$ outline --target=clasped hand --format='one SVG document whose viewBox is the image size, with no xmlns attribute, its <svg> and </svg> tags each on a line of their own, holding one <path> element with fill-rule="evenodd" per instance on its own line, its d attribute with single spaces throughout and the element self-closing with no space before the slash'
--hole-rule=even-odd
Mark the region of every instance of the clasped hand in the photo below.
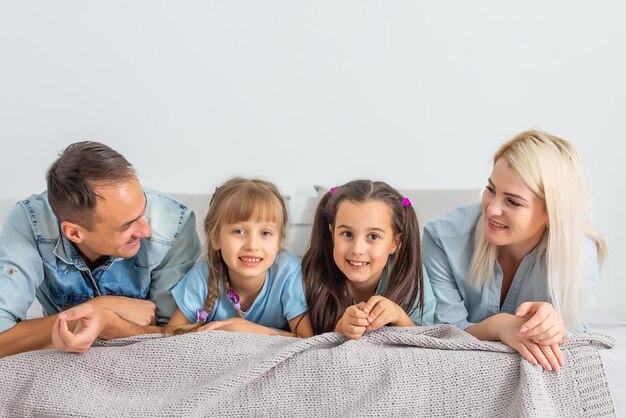
<svg viewBox="0 0 626 418">
<path fill-rule="evenodd" d="M 354 339 L 359 338 L 367 331 L 377 329 L 388 324 L 395 325 L 412 325 L 412 321 L 408 317 L 402 308 L 390 300 L 382 296 L 376 295 L 370 298 L 367 302 L 362 302 L 356 305 L 352 305 L 346 309 L 341 319 L 341 332 L 348 338 Z M 407 319 L 410 323 L 406 323 Z"/>
</svg>

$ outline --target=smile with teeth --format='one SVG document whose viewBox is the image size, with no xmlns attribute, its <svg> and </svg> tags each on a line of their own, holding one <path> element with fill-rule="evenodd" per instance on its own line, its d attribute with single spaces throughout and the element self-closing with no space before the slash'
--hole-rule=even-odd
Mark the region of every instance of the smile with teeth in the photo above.
<svg viewBox="0 0 626 418">
<path fill-rule="evenodd" d="M 369 264 L 369 262 L 366 262 L 347 260 L 349 264 L 355 267 L 363 267 Z"/>
<path fill-rule="evenodd" d="M 261 261 L 262 259 L 263 258 L 249 257 L 239 257 L 240 260 L 246 263 L 257 263 Z"/>
<path fill-rule="evenodd" d="M 495 220 L 489 219 L 489 223 L 492 227 L 500 229 L 504 229 L 508 228 L 508 227 L 504 225 L 494 221 Z"/>
</svg>

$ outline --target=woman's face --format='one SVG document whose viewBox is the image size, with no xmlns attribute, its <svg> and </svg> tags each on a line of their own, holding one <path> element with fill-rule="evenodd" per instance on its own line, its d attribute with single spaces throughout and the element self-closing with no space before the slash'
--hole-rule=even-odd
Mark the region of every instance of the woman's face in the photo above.
<svg viewBox="0 0 626 418">
<path fill-rule="evenodd" d="M 518 177 L 505 158 L 501 158 L 496 161 L 487 185 L 483 193 L 482 202 L 484 221 L 484 234 L 487 241 L 519 257 L 526 255 L 538 244 L 548 224 L 548 219 L 545 202 L 533 193 Z"/>
</svg>

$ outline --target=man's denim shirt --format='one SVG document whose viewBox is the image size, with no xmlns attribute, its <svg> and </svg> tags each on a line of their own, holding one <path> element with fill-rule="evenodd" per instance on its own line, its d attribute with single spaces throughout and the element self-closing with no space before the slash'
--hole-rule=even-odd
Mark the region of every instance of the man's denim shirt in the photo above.
<svg viewBox="0 0 626 418">
<path fill-rule="evenodd" d="M 101 295 L 111 295 L 150 300 L 156 304 L 157 323 L 167 323 L 176 306 L 170 291 L 193 265 L 200 252 L 200 243 L 196 232 L 195 217 L 192 211 L 184 205 L 155 191 L 145 190 L 147 200 L 146 219 L 152 230 L 150 238 L 141 239 L 140 249 L 134 257 L 127 259 L 110 257 L 91 272 L 71 242 L 61 233 L 60 224 L 49 206 L 46 193 L 32 196 L 18 203 L 10 213 L 0 233 L 0 332 L 4 332 L 26 317 L 27 310 L 36 296 L 42 306 L 45 316 L 52 315 Z"/>
</svg>

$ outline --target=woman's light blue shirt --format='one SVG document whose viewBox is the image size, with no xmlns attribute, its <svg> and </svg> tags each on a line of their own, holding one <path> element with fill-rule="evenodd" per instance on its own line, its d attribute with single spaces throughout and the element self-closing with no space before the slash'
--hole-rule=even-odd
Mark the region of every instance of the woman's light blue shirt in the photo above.
<svg viewBox="0 0 626 418">
<path fill-rule="evenodd" d="M 267 272 L 266 279 L 260 292 L 248 310 L 242 312 L 244 319 L 260 325 L 283 330 L 289 330 L 288 321 L 304 313 L 307 309 L 303 286 L 300 260 L 295 256 L 285 251 L 278 253 L 275 261 Z M 205 259 L 196 263 L 180 282 L 172 291 L 175 300 L 180 310 L 191 323 L 195 323 L 197 319 L 197 310 L 203 310 L 208 291 L 208 282 L 209 270 L 207 260 Z M 207 322 L 232 318 L 236 317 L 236 311 L 226 293 L 222 291 L 208 317 Z"/>
<path fill-rule="evenodd" d="M 475 228 L 482 211 L 480 204 L 476 204 L 457 209 L 425 225 L 422 246 L 424 261 L 437 302 L 434 318 L 435 322 L 456 325 L 459 329 L 464 329 L 497 313 L 506 313 L 513 314 L 521 303 L 529 301 L 548 301 L 546 263 L 545 254 L 538 258 L 536 248 L 524 257 L 518 268 L 501 308 L 500 299 L 503 275 L 500 265 L 496 261 L 494 269 L 494 280 L 479 287 L 468 282 L 470 264 L 473 256 Z M 589 283 L 594 284 L 598 276 L 597 251 L 594 241 L 589 239 L 587 243 L 587 266 Z"/>
</svg>

